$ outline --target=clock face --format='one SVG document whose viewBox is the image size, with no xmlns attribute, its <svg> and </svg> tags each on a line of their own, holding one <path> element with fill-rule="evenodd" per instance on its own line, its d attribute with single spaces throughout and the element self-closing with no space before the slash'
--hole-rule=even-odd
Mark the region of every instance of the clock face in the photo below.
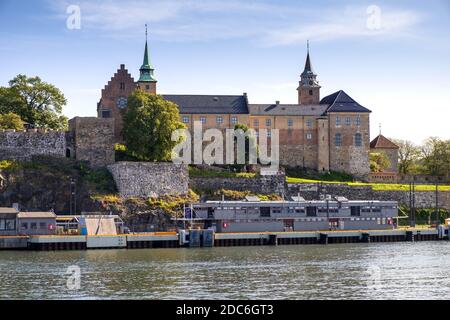
<svg viewBox="0 0 450 320">
<path fill-rule="evenodd" d="M 126 107 L 127 105 L 127 98 L 123 97 L 120 97 L 117 101 L 117 106 L 122 109 Z"/>
</svg>

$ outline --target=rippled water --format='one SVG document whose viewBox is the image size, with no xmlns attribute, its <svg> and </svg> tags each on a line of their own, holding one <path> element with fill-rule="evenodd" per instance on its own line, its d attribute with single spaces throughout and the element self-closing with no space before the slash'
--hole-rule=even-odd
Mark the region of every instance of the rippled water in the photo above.
<svg viewBox="0 0 450 320">
<path fill-rule="evenodd" d="M 422 242 L 418 243 L 396 243 L 358 244 L 261 247 L 237 247 L 194 249 L 162 249 L 42 252 L 0 252 L 0 299 L 164 299 L 387 299 L 450 299 L 450 242 Z M 68 290 L 66 269 L 73 265 L 79 266 L 81 271 L 81 285 L 79 290 Z"/>
</svg>

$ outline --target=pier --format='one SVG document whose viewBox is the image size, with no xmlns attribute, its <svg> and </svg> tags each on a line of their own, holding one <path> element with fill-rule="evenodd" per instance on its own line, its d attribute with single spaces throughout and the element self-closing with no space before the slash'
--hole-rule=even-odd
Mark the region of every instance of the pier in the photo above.
<svg viewBox="0 0 450 320">
<path fill-rule="evenodd" d="M 82 235 L 71 236 L 67 235 L 27 236 L 8 236 L 0 237 L 0 250 L 35 250 L 39 251 L 70 250 L 113 249 L 175 248 L 186 247 L 225 247 L 238 246 L 295 245 L 356 243 L 434 241 L 449 240 L 448 227 L 441 226 L 437 229 L 413 229 L 381 230 L 335 231 L 282 232 L 229 233 L 214 233 L 210 230 L 183 230 L 178 233 L 173 232 L 137 233 L 132 234 L 92 236 Z"/>
</svg>

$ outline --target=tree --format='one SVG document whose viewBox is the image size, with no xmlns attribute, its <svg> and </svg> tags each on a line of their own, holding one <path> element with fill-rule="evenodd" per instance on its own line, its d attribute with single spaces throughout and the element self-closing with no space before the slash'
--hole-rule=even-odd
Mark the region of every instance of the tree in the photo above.
<svg viewBox="0 0 450 320">
<path fill-rule="evenodd" d="M 382 153 L 370 153 L 370 167 L 372 172 L 382 172 L 386 170 L 390 165 L 390 161 L 386 154 L 381 152 Z"/>
<path fill-rule="evenodd" d="M 429 137 L 424 143 L 422 147 L 422 151 L 423 163 L 428 173 L 432 175 L 449 177 L 450 167 L 450 140 L 442 140 L 436 137 Z"/>
<path fill-rule="evenodd" d="M 394 142 L 399 148 L 399 166 L 398 166 L 400 174 L 410 174 L 412 169 L 416 163 L 419 159 L 420 155 L 420 149 L 411 142 L 406 140 L 394 140 Z"/>
<path fill-rule="evenodd" d="M 19 75 L 9 82 L 9 87 L 0 87 L 0 114 L 12 112 L 20 116 L 22 120 L 33 126 L 58 130 L 66 130 L 68 126 L 68 122 L 66 117 L 62 115 L 62 110 L 67 102 L 61 91 L 53 85 L 42 81 L 39 77 L 35 77 L 29 78 L 24 75 Z"/>
<path fill-rule="evenodd" d="M 24 123 L 21 118 L 17 115 L 11 112 L 4 114 L 0 114 L 0 129 L 6 129 L 23 130 L 24 128 Z"/>
<path fill-rule="evenodd" d="M 255 150 L 258 154 L 258 152 L 256 144 L 256 137 L 247 135 L 249 128 L 244 124 L 236 124 L 234 128 L 235 131 L 240 130 L 245 134 L 245 146 L 244 144 L 245 152 L 244 156 L 245 158 L 245 164 L 237 164 L 233 166 L 235 168 L 240 171 L 245 168 L 248 170 L 249 168 L 248 166 L 250 162 L 250 152 L 251 146 L 255 146 Z M 238 138 L 235 136 L 234 140 L 235 144 L 235 148 L 236 152 L 239 152 L 237 144 Z M 258 155 L 256 154 L 253 156 L 257 156 Z"/>
<path fill-rule="evenodd" d="M 172 102 L 164 100 L 160 95 L 149 94 L 137 89 L 128 97 L 128 105 L 123 111 L 123 135 L 127 149 L 130 155 L 142 161 L 169 161 L 172 157 L 172 149 L 181 141 L 172 141 L 171 137 L 174 130 L 185 128 L 184 124 L 180 122 L 179 115 L 178 106 Z"/>
</svg>

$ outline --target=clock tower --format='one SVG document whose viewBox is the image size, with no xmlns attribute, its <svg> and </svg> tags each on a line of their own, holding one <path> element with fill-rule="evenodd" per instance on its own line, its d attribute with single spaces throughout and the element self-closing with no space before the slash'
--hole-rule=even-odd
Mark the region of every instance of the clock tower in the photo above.
<svg viewBox="0 0 450 320">
<path fill-rule="evenodd" d="M 301 79 L 299 83 L 298 92 L 298 104 L 301 105 L 320 104 L 320 90 L 321 86 L 317 80 L 317 74 L 313 70 L 310 57 L 309 46 L 309 42 L 308 40 L 307 49 L 307 56 L 304 70 L 301 75 Z"/>
<path fill-rule="evenodd" d="M 149 58 L 148 50 L 147 31 L 147 24 L 146 27 L 146 39 L 144 55 L 143 63 L 140 69 L 140 77 L 137 84 L 139 88 L 147 93 L 156 94 L 156 87 L 157 81 L 154 76 L 154 69 L 151 64 Z"/>
</svg>

